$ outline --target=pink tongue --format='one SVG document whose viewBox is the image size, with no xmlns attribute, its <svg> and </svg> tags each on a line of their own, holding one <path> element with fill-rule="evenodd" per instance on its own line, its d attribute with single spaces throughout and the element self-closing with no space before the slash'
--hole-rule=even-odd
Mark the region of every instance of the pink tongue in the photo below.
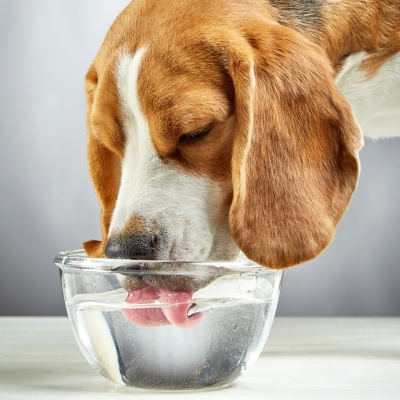
<svg viewBox="0 0 400 400">
<path fill-rule="evenodd" d="M 161 308 L 140 308 L 138 309 L 122 309 L 122 314 L 125 318 L 134 323 L 140 326 L 158 326 L 167 325 L 170 323 L 164 315 Z M 145 303 L 150 302 L 159 298 L 159 294 L 157 289 L 149 286 L 142 289 L 130 291 L 125 301 L 128 303 Z"/>
<path fill-rule="evenodd" d="M 191 305 L 190 302 L 192 295 L 192 291 L 182 292 L 172 292 L 148 286 L 139 290 L 130 291 L 125 301 L 128 303 L 134 303 L 143 304 L 159 299 L 164 302 L 172 305 L 166 307 L 158 308 L 126 309 L 122 309 L 122 314 L 125 318 L 134 323 L 141 326 L 159 326 L 171 324 L 178 327 L 185 328 L 190 328 L 196 326 L 203 320 L 203 313 L 198 313 L 188 316 L 187 313 Z"/>
<path fill-rule="evenodd" d="M 163 307 L 163 312 L 165 316 L 173 325 L 184 328 L 190 328 L 198 325 L 202 321 L 203 317 L 203 313 L 196 313 L 190 316 L 187 315 L 188 312 L 191 305 L 189 302 L 191 299 L 193 294 L 191 291 L 185 292 L 172 292 L 160 289 L 160 300 L 166 303 L 171 304 L 176 304 L 167 307 Z"/>
</svg>

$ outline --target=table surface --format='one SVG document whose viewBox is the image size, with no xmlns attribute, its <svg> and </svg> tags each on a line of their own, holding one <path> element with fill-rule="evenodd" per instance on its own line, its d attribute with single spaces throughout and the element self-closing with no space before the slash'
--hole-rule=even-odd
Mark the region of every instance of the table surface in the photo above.
<svg viewBox="0 0 400 400">
<path fill-rule="evenodd" d="M 157 392 L 118 387 L 95 372 L 81 354 L 75 342 L 69 321 L 63 317 L 32 318 L 24 317 L 0 317 L 0 399 L 97 399 L 123 399 L 132 398 L 159 399 L 186 398 L 201 399 L 206 395 L 208 400 L 225 398 L 236 399 L 294 399 L 358 399 L 362 400 L 375 399 L 400 399 L 400 318 L 276 318 L 265 349 L 252 369 L 226 389 L 204 392 Z"/>
</svg>

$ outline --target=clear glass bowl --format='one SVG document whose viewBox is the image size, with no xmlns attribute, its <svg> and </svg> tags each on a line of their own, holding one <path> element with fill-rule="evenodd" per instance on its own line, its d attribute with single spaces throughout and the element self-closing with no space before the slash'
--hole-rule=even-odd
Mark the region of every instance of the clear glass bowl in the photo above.
<svg viewBox="0 0 400 400">
<path fill-rule="evenodd" d="M 101 374 L 118 384 L 139 388 L 167 390 L 190 390 L 223 387 L 237 378 L 254 364 L 265 344 L 275 315 L 283 272 L 261 267 L 242 256 L 231 262 L 188 262 L 144 261 L 117 259 L 96 259 L 87 257 L 83 250 L 60 252 L 53 260 L 60 270 L 66 308 L 80 349 L 90 364 Z"/>
</svg>

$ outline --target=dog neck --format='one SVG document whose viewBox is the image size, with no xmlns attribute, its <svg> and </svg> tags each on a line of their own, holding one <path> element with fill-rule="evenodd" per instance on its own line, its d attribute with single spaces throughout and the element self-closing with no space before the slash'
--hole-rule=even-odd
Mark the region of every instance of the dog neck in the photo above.
<svg viewBox="0 0 400 400">
<path fill-rule="evenodd" d="M 335 69 L 338 73 L 349 55 L 359 52 L 365 52 L 369 55 L 369 59 L 365 61 L 364 69 L 367 74 L 373 76 L 383 64 L 400 50 L 400 1 L 387 2 L 374 0 L 356 0 L 349 2 L 338 0 L 268 0 L 273 14 L 278 23 L 295 29 L 323 48 Z"/>
</svg>

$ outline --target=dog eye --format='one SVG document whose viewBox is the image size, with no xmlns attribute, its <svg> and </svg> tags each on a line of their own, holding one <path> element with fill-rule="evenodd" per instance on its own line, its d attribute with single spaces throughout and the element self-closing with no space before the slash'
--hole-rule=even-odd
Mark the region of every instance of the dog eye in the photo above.
<svg viewBox="0 0 400 400">
<path fill-rule="evenodd" d="M 185 141 L 183 142 L 196 140 L 202 138 L 208 134 L 212 129 L 214 124 L 212 123 L 199 130 L 186 134 L 185 134 L 180 137 L 180 141 Z"/>
</svg>

